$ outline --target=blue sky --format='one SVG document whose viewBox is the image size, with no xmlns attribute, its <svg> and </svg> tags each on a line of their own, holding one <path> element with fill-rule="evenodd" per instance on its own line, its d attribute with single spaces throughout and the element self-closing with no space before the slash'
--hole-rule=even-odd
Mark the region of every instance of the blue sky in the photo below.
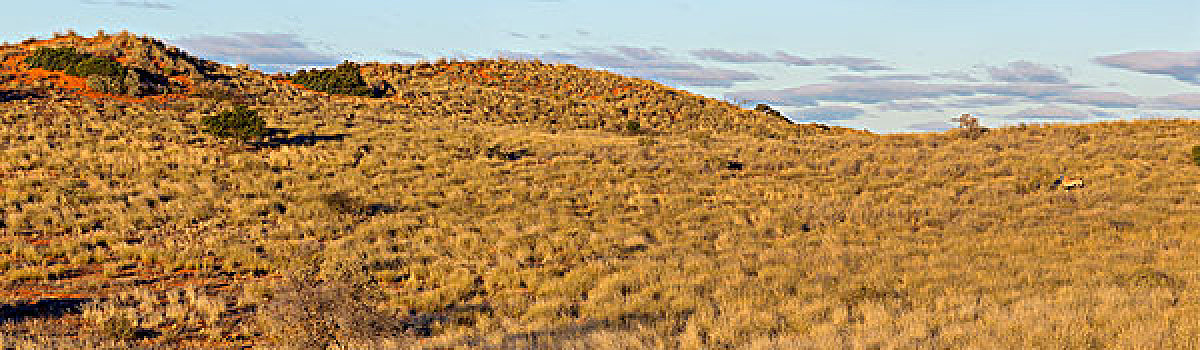
<svg viewBox="0 0 1200 350">
<path fill-rule="evenodd" d="M 72 29 L 89 36 L 97 30 L 124 31 L 161 38 L 198 56 L 226 63 L 247 63 L 269 72 L 335 64 L 343 59 L 358 61 L 407 62 L 440 58 L 537 58 L 647 78 L 715 98 L 769 103 L 793 120 L 854 127 L 883 133 L 943 130 L 955 126 L 949 119 L 965 112 L 977 115 L 984 126 L 1002 126 L 1025 122 L 1077 122 L 1154 117 L 1200 117 L 1200 0 L 1090 1 L 1060 0 L 954 1 L 937 0 L 879 1 L 671 1 L 492 0 L 395 1 L 373 0 L 312 1 L 46 0 L 8 4 L 0 17 L 2 41 L 13 42 Z"/>
</svg>

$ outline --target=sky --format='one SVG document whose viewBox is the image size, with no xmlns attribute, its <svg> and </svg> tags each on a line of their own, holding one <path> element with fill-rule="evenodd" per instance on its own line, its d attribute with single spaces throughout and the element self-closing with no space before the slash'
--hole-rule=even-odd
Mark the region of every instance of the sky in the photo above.
<svg viewBox="0 0 1200 350">
<path fill-rule="evenodd" d="M 815 122 L 885 133 L 941 131 L 958 126 L 950 119 L 969 112 L 985 126 L 999 127 L 1024 123 L 1078 123 L 1149 118 L 1200 118 L 1200 0 L 1012 0 L 1000 1 L 896 0 L 829 1 L 705 0 L 453 0 L 431 1 L 375 0 L 307 1 L 155 0 L 47 0 L 11 2 L 0 15 L 0 41 L 17 42 L 32 37 L 45 38 L 70 29 L 86 35 L 124 30 L 161 39 L 203 58 L 229 64 L 244 63 L 268 72 L 334 65 L 344 60 L 406 63 L 441 58 L 476 59 L 501 57 L 570 64 L 644 78 L 717 99 L 747 104 L 767 103 L 796 122 Z"/>
</svg>

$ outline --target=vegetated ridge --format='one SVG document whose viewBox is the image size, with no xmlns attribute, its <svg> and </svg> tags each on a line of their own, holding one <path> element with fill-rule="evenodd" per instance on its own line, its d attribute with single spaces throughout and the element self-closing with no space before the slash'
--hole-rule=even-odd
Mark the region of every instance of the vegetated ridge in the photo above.
<svg viewBox="0 0 1200 350">
<path fill-rule="evenodd" d="M 515 60 L 439 61 L 414 64 L 345 63 L 339 67 L 273 75 L 198 59 L 157 40 L 125 34 L 84 37 L 70 33 L 0 47 L 0 348 L 455 348 L 1027 348 L 1134 347 L 1195 348 L 1200 335 L 1198 242 L 1200 134 L 1194 121 L 1169 120 L 984 128 L 968 115 L 958 119 L 965 127 L 941 133 L 881 135 L 831 126 L 789 123 L 767 106 L 748 110 L 646 81 L 578 67 Z"/>
</svg>

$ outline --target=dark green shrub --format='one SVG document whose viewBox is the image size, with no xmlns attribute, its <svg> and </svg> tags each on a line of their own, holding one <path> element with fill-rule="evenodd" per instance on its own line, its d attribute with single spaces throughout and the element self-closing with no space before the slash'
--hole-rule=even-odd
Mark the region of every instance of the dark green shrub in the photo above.
<svg viewBox="0 0 1200 350">
<path fill-rule="evenodd" d="M 265 124 L 265 120 L 254 111 L 240 105 L 235 107 L 233 111 L 226 111 L 217 115 L 205 117 L 203 123 L 206 132 L 213 134 L 219 137 L 233 137 L 245 140 L 262 136 L 266 134 Z"/>
<path fill-rule="evenodd" d="M 95 57 L 89 57 L 78 63 L 65 69 L 65 73 L 70 75 L 82 77 L 96 76 L 121 77 L 125 75 L 125 68 L 115 61 L 107 58 Z"/>
<path fill-rule="evenodd" d="M 289 77 L 291 81 L 313 90 L 334 94 L 374 97 L 382 97 L 382 91 L 369 87 L 363 79 L 357 64 L 346 61 L 332 69 L 312 70 L 301 70 Z"/>
<path fill-rule="evenodd" d="M 117 62 L 108 58 L 93 56 L 78 52 L 72 48 L 39 48 L 24 61 L 32 67 L 64 72 L 70 75 L 82 77 L 97 76 L 120 77 L 125 75 L 126 69 Z"/>
<path fill-rule="evenodd" d="M 639 122 L 640 121 L 633 120 L 629 120 L 631 121 L 627 121 L 625 129 L 630 133 L 635 134 L 639 133 L 641 130 L 641 126 Z"/>
<path fill-rule="evenodd" d="M 74 48 L 39 48 L 26 58 L 24 61 L 32 67 L 58 71 L 63 71 L 85 60 L 89 56 L 79 53 Z"/>
<path fill-rule="evenodd" d="M 1200 145 L 1198 145 L 1193 147 L 1191 156 L 1194 163 L 1198 165 L 1200 165 Z"/>
</svg>

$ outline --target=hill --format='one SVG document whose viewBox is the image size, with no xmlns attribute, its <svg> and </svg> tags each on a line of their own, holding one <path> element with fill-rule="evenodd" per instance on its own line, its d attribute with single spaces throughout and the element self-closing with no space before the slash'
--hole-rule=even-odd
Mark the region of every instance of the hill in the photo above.
<svg viewBox="0 0 1200 350">
<path fill-rule="evenodd" d="M 648 82 L 570 66 L 504 60 L 359 65 L 363 81 L 383 97 L 338 96 L 309 90 L 291 82 L 298 76 L 270 75 L 198 59 L 153 39 L 124 34 L 99 37 L 62 36 L 4 47 L 0 111 L 0 348 L 260 347 L 311 348 L 734 348 L 767 349 L 875 347 L 1193 347 L 1198 334 L 1196 284 L 1200 177 L 1189 152 L 1200 140 L 1194 121 L 1161 120 L 997 128 L 972 136 L 958 132 L 881 136 L 834 127 L 795 124 Z M 27 66 L 26 56 L 55 45 L 113 59 L 139 76 L 127 81 L 150 84 L 135 95 L 94 91 L 85 78 Z M 203 119 L 244 104 L 264 117 L 269 135 L 242 142 L 203 133 Z M 1063 174 L 1084 180 L 1085 187 L 1068 190 L 1050 187 Z"/>
</svg>

